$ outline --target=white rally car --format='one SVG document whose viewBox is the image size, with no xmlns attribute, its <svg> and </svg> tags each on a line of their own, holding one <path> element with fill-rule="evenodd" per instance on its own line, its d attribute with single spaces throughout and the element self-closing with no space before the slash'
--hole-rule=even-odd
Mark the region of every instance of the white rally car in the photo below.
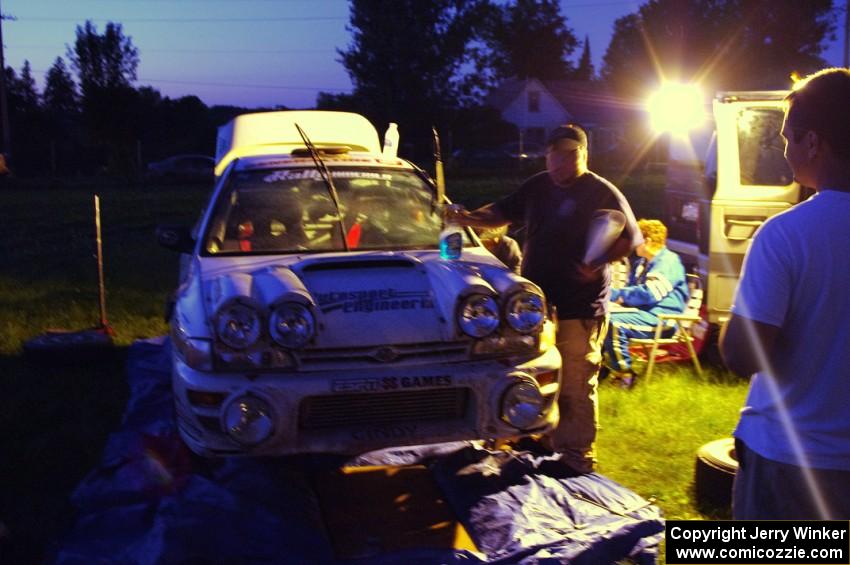
<svg viewBox="0 0 850 565">
<path fill-rule="evenodd" d="M 362 115 L 333 112 L 272 112 L 240 116 L 219 130 L 216 189 L 194 230 L 162 227 L 158 236 L 163 245 L 187 253 L 171 318 L 173 349 L 173 386 L 179 432 L 192 451 L 204 456 L 271 455 L 312 452 L 358 453 L 384 447 L 460 440 L 514 437 L 547 431 L 557 425 L 561 362 L 543 295 L 536 285 L 509 271 L 467 231 L 460 260 L 441 259 L 438 243 L 443 221 L 433 182 L 423 171 L 403 160 L 382 155 L 376 130 Z M 297 122 L 315 148 L 311 153 L 295 127 Z M 331 183 L 320 172 L 326 167 Z"/>
</svg>

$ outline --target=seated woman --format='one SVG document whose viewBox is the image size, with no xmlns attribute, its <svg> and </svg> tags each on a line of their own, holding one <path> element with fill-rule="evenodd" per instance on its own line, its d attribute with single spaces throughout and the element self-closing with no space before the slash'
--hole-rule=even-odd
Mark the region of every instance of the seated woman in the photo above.
<svg viewBox="0 0 850 565">
<path fill-rule="evenodd" d="M 678 255 L 666 248 L 667 228 L 663 223 L 657 220 L 640 219 L 638 224 L 645 241 L 635 251 L 637 257 L 632 259 L 627 287 L 612 289 L 611 302 L 630 308 L 627 312 L 612 309 L 608 333 L 604 342 L 605 364 L 611 375 L 621 379 L 623 386 L 630 388 L 634 385 L 636 375 L 632 368 L 632 361 L 629 352 L 629 338 L 653 337 L 659 313 L 680 313 L 685 310 L 689 295 L 685 269 Z"/>
</svg>

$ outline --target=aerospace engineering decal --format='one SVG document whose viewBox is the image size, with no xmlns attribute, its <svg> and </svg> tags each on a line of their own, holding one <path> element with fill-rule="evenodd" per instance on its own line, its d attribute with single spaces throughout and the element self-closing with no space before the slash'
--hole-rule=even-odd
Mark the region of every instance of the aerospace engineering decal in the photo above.
<svg viewBox="0 0 850 565">
<path fill-rule="evenodd" d="M 391 288 L 356 291 L 349 291 L 318 293 L 317 300 L 322 313 L 328 313 L 339 310 L 345 313 L 367 313 L 381 311 L 416 310 L 433 309 L 434 303 L 429 291 L 400 291 Z"/>
</svg>

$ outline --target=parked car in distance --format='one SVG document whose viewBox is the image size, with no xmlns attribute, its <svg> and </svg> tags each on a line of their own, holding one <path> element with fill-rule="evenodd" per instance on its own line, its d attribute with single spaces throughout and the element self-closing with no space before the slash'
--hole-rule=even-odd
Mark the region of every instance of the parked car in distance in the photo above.
<svg viewBox="0 0 850 565">
<path fill-rule="evenodd" d="M 554 342 L 554 324 L 539 286 L 510 271 L 483 247 L 470 229 L 463 229 L 460 259 L 443 258 L 439 243 L 443 222 L 437 188 L 424 171 L 404 159 L 382 153 L 377 131 L 363 116 L 343 112 L 295 111 L 246 114 L 219 128 L 216 184 L 209 202 L 195 228 L 162 225 L 157 233 L 161 245 L 183 253 L 184 265 L 171 316 L 172 380 L 179 433 L 190 449 L 201 456 L 270 456 L 317 452 L 353 454 L 387 447 L 467 440 L 511 438 L 546 432 L 558 424 L 561 359 Z M 301 139 L 296 124 L 310 138 L 312 149 Z"/>
<path fill-rule="evenodd" d="M 524 143 L 521 151 L 519 142 L 512 142 L 492 147 L 472 147 L 456 149 L 452 154 L 452 165 L 461 168 L 469 168 L 508 169 L 527 166 L 532 163 L 541 162 L 545 157 L 545 148 L 538 144 L 532 143 Z"/>
<path fill-rule="evenodd" d="M 209 156 L 192 154 L 175 155 L 159 161 L 150 163 L 147 168 L 147 174 L 149 178 L 191 182 L 198 182 L 211 181 L 214 175 L 215 159 Z"/>
<path fill-rule="evenodd" d="M 545 147 L 541 144 L 530 142 L 526 142 L 522 144 L 518 142 L 513 142 L 503 145 L 501 148 L 507 156 L 513 159 L 524 160 L 542 159 L 545 158 Z"/>
</svg>

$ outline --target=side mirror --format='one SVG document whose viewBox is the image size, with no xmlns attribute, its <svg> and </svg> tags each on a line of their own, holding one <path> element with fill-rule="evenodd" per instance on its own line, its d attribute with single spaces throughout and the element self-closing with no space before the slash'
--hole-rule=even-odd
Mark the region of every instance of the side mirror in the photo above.
<svg viewBox="0 0 850 565">
<path fill-rule="evenodd" d="M 158 243 L 163 247 L 183 253 L 189 254 L 193 252 L 195 243 L 189 228 L 183 225 L 159 225 L 156 229 L 156 235 Z"/>
</svg>

